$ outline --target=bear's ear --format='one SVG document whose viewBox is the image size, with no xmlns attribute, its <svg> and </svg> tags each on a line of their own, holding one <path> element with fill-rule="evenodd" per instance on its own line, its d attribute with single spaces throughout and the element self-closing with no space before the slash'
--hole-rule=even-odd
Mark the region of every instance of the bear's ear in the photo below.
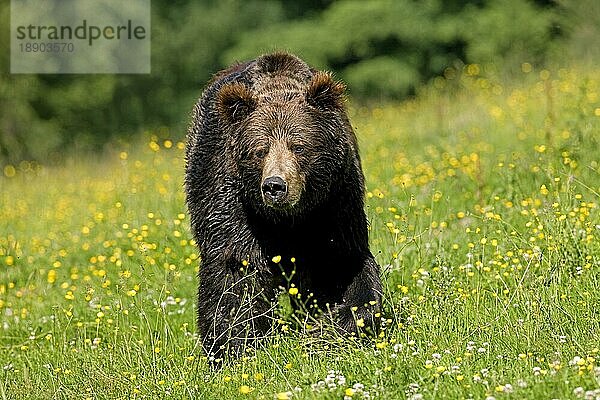
<svg viewBox="0 0 600 400">
<path fill-rule="evenodd" d="M 343 109 L 345 85 L 342 83 L 333 79 L 330 73 L 318 71 L 313 76 L 308 85 L 306 96 L 307 102 L 312 106 L 324 111 L 329 111 L 341 108 Z"/>
<path fill-rule="evenodd" d="M 240 83 L 232 83 L 224 86 L 220 89 L 217 95 L 217 110 L 221 117 L 225 119 L 226 122 L 231 123 L 239 122 L 250 114 L 256 107 L 256 100 L 250 90 L 244 85 Z"/>
</svg>

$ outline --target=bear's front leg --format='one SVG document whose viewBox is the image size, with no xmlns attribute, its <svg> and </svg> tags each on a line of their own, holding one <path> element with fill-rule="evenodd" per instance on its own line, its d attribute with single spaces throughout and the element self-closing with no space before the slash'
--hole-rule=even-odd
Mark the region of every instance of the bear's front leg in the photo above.
<svg viewBox="0 0 600 400">
<path fill-rule="evenodd" d="M 333 311 L 336 325 L 344 332 L 358 334 L 360 330 L 370 330 L 374 333 L 377 333 L 379 325 L 379 318 L 376 314 L 380 312 L 381 301 L 382 297 L 382 288 L 379 268 L 372 256 L 370 254 L 361 262 L 362 267 L 344 291 L 341 304 L 337 304 Z"/>
<path fill-rule="evenodd" d="M 270 300 L 271 294 L 266 291 L 269 286 L 264 283 L 265 277 L 260 275 L 258 270 L 250 271 L 244 271 L 239 268 L 243 265 L 239 262 L 220 260 L 216 258 L 203 260 L 199 274 L 200 283 L 198 297 L 198 324 L 203 348 L 209 359 L 218 359 L 226 355 L 239 356 L 249 344 L 258 338 L 265 335 L 271 326 L 271 317 L 273 309 Z"/>
</svg>

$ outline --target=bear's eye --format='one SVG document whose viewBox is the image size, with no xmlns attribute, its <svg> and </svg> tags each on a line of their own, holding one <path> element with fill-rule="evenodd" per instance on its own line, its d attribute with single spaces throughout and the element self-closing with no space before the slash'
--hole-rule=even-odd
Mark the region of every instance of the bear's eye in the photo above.
<svg viewBox="0 0 600 400">
<path fill-rule="evenodd" d="M 292 150 L 293 153 L 297 154 L 301 154 L 305 151 L 304 146 L 300 145 L 294 145 L 291 150 Z"/>
<path fill-rule="evenodd" d="M 254 157 L 261 159 L 265 157 L 267 153 L 267 150 L 265 149 L 258 149 L 254 151 Z"/>
</svg>

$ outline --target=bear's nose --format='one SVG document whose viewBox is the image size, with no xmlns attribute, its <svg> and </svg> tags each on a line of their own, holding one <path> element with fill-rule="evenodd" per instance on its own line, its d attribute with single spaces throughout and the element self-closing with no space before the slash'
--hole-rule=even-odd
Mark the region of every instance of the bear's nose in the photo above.
<svg viewBox="0 0 600 400">
<path fill-rule="evenodd" d="M 285 181 L 281 177 L 277 176 L 267 177 L 263 182 L 262 187 L 262 191 L 264 195 L 268 200 L 276 202 L 282 200 L 287 192 L 287 185 Z"/>
</svg>

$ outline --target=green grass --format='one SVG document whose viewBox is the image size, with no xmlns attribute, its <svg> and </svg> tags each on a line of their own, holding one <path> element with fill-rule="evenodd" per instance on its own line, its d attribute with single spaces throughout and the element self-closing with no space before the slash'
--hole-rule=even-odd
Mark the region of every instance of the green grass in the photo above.
<svg viewBox="0 0 600 400">
<path fill-rule="evenodd" d="M 462 75 L 435 81 L 412 102 L 371 108 L 351 107 L 352 120 L 358 134 L 368 187 L 367 210 L 371 225 L 371 248 L 383 270 L 386 282 L 385 321 L 381 336 L 370 341 L 306 336 L 291 329 L 285 319 L 262 347 L 214 372 L 208 369 L 195 336 L 196 250 L 192 242 L 182 193 L 183 143 L 167 141 L 169 132 L 156 132 L 143 143 L 117 146 L 102 158 L 68 157 L 64 166 L 51 167 L 28 163 L 4 167 L 0 183 L 0 397 L 17 399 L 192 398 L 371 398 L 544 398 L 600 397 L 600 227 L 599 206 L 600 71 L 531 71 L 507 86 L 478 66 L 468 66 Z"/>
</svg>

